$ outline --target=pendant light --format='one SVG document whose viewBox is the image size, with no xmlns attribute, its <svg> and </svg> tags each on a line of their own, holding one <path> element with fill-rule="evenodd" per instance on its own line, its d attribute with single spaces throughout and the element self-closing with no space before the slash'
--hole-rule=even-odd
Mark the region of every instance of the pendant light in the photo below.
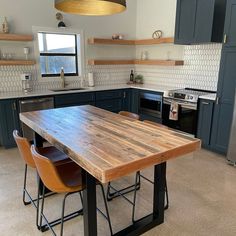
<svg viewBox="0 0 236 236">
<path fill-rule="evenodd" d="M 110 15 L 122 12 L 126 9 L 126 0 L 55 0 L 55 7 L 56 9 L 66 13 L 74 14 L 87 15 L 95 16 Z"/>
</svg>

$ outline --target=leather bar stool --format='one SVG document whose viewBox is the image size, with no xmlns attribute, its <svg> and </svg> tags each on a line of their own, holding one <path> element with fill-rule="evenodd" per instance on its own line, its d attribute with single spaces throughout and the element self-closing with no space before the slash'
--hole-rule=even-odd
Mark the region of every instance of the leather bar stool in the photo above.
<svg viewBox="0 0 236 236">
<path fill-rule="evenodd" d="M 25 138 L 21 136 L 17 130 L 13 130 L 13 136 L 17 145 L 20 155 L 24 161 L 25 163 L 24 179 L 23 190 L 23 201 L 24 205 L 32 204 L 36 207 L 35 201 L 37 201 L 37 198 L 33 199 L 28 191 L 26 187 L 27 183 L 27 178 L 28 166 L 35 169 L 36 168 L 31 152 L 30 148 L 31 146 L 30 142 Z M 40 153 L 41 153 L 51 159 L 54 164 L 56 165 L 60 165 L 64 163 L 71 162 L 72 162 L 70 158 L 66 155 L 58 150 L 54 147 L 46 147 L 44 148 L 40 148 Z M 26 194 L 29 199 L 29 201 L 26 201 Z"/>
<path fill-rule="evenodd" d="M 48 158 L 40 154 L 33 144 L 31 147 L 31 152 L 39 175 L 44 184 L 41 204 L 40 221 L 40 226 L 42 226 L 42 219 L 46 220 L 47 228 L 42 229 L 40 230 L 44 231 L 50 228 L 54 236 L 56 234 L 52 227 L 54 226 L 55 221 L 49 223 L 44 213 L 44 196 L 45 186 L 50 190 L 57 193 L 63 193 L 65 194 L 63 199 L 62 206 L 61 216 L 60 221 L 61 225 L 60 236 L 64 235 L 63 234 L 63 229 L 64 221 L 68 220 L 75 216 L 83 214 L 83 208 L 77 211 L 68 215 L 69 216 L 64 216 L 65 204 L 66 198 L 71 194 L 76 193 L 80 193 L 81 202 L 83 205 L 83 201 L 82 197 L 81 192 L 84 188 L 82 185 L 82 174 L 81 176 L 82 169 L 77 164 L 73 162 L 60 165 L 56 165 Z M 99 210 L 106 218 L 109 224 L 110 232 L 112 236 L 112 230 L 108 208 L 105 197 L 103 186 L 99 183 L 97 183 L 101 186 L 104 201 L 105 205 L 106 215 Z M 39 208 L 39 199 L 37 204 Z"/>
</svg>

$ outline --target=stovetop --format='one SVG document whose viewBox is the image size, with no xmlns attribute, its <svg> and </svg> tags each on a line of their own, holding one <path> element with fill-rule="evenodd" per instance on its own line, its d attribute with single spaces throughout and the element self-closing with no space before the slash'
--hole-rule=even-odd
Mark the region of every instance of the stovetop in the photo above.
<svg viewBox="0 0 236 236">
<path fill-rule="evenodd" d="M 171 90 L 167 92 L 164 96 L 164 97 L 176 99 L 184 101 L 193 103 L 197 103 L 198 101 L 199 96 L 210 94 L 210 93 L 214 93 L 213 91 L 201 90 L 189 88 L 185 88 L 183 89 Z"/>
</svg>

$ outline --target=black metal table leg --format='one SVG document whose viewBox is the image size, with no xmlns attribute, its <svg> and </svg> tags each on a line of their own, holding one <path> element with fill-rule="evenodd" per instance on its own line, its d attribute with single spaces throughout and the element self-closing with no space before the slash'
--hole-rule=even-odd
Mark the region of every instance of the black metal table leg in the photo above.
<svg viewBox="0 0 236 236">
<path fill-rule="evenodd" d="M 154 169 L 154 184 L 153 205 L 153 213 L 142 218 L 136 221 L 132 224 L 126 228 L 114 234 L 114 236 L 135 236 L 140 235 L 157 226 L 163 223 L 164 221 L 164 213 L 165 189 L 166 167 L 166 163 L 162 163 L 160 164 L 155 166 Z"/>
<path fill-rule="evenodd" d="M 158 218 L 161 221 L 159 222 L 164 222 L 164 217 L 165 199 L 165 189 L 166 183 L 165 185 L 166 179 L 166 162 L 163 163 L 155 166 L 154 169 L 154 186 L 153 205 L 153 216 L 154 218 Z"/>
<path fill-rule="evenodd" d="M 83 185 L 87 187 L 83 190 L 83 199 L 84 227 L 84 235 L 87 236 L 96 236 L 97 234 L 97 222 L 96 203 L 96 179 L 83 169 L 82 176 Z"/>
</svg>

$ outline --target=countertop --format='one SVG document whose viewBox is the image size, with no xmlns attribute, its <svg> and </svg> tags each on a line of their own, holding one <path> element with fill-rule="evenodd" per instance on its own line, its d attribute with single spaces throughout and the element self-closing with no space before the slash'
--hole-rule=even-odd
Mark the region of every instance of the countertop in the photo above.
<svg viewBox="0 0 236 236">
<path fill-rule="evenodd" d="M 48 89 L 40 90 L 35 90 L 31 92 L 27 93 L 22 92 L 24 91 L 4 92 L 0 92 L 0 100 L 6 99 L 19 98 L 27 98 L 41 96 L 51 96 L 63 94 L 69 94 L 78 93 L 89 92 L 102 91 L 109 90 L 134 88 L 138 89 L 149 90 L 159 92 L 163 92 L 163 93 L 168 90 L 175 89 L 174 87 L 170 87 L 153 85 L 148 84 L 138 85 L 134 85 L 120 84 L 118 85 L 109 85 L 103 86 L 87 87 L 81 90 L 75 90 L 67 91 L 69 90 L 63 91 L 52 91 Z"/>
<path fill-rule="evenodd" d="M 63 91 L 52 91 L 48 89 L 40 90 L 35 90 L 31 92 L 27 93 L 22 92 L 24 91 L 6 92 L 0 92 L 0 100 L 6 99 L 21 98 L 26 98 L 42 96 L 51 96 L 65 94 L 81 93 L 86 92 L 92 92 L 109 90 L 124 89 L 132 88 L 144 90 L 148 90 L 158 92 L 165 93 L 165 92 L 170 90 L 177 89 L 176 87 L 171 87 L 159 85 L 146 84 L 138 85 L 137 84 L 131 85 L 124 84 L 120 84 L 118 85 L 109 85 L 103 86 L 87 87 L 81 90 L 73 90 L 67 91 L 69 90 Z M 216 100 L 216 94 L 214 93 L 212 94 L 211 94 L 200 96 L 201 99 Z"/>
<path fill-rule="evenodd" d="M 215 101 L 216 99 L 216 93 L 210 93 L 212 94 L 203 95 L 198 98 L 203 99 Z"/>
</svg>

